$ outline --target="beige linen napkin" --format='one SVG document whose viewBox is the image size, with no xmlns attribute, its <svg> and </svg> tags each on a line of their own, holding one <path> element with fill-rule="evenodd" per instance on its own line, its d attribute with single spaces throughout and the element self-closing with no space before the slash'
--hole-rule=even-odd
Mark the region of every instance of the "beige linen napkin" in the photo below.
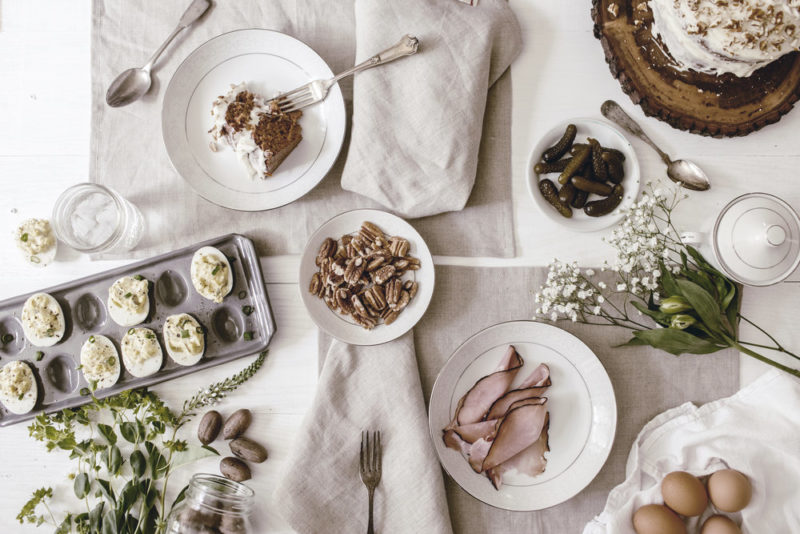
<svg viewBox="0 0 800 534">
<path fill-rule="evenodd" d="M 361 430 L 381 430 L 383 451 L 382 478 L 376 491 L 374 516 L 376 532 L 388 534 L 452 534 L 441 472 L 430 438 L 414 348 L 413 335 L 409 333 L 394 341 L 383 345 L 360 347 L 348 345 L 321 335 L 320 352 L 325 359 L 316 396 L 296 440 L 295 445 L 275 494 L 278 508 L 293 528 L 301 534 L 342 533 L 367 532 L 367 491 L 358 474 Z"/>
<path fill-rule="evenodd" d="M 520 27 L 506 0 L 483 0 L 475 7 L 450 0 L 417 0 L 393 1 L 355 0 L 356 60 L 362 61 L 392 43 L 386 41 L 406 31 L 419 38 L 421 44 L 417 55 L 356 75 L 354 82 L 354 103 L 351 145 L 342 177 L 342 187 L 368 197 L 407 217 L 422 217 L 464 208 L 475 183 L 488 90 L 508 68 L 521 48 Z M 484 168 L 480 170 L 497 182 L 507 179 L 504 168 Z"/>
</svg>

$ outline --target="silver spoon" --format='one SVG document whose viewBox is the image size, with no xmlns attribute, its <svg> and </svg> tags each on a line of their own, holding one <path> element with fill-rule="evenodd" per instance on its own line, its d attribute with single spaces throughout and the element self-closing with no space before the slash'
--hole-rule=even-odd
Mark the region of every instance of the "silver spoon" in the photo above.
<svg viewBox="0 0 800 534">
<path fill-rule="evenodd" d="M 156 51 L 145 65 L 140 68 L 132 68 L 124 71 L 111 83 L 106 95 L 106 103 L 112 107 L 119 107 L 127 105 L 141 98 L 149 90 L 151 83 L 151 70 L 154 64 L 174 38 L 206 12 L 211 5 L 210 0 L 193 0 L 182 16 L 176 28 Z"/>
<path fill-rule="evenodd" d="M 667 175 L 673 182 L 678 183 L 688 189 L 699 191 L 704 191 L 710 189 L 710 181 L 706 174 L 695 163 L 685 160 L 672 161 L 670 157 L 664 152 L 646 135 L 638 124 L 613 100 L 606 100 L 601 107 L 601 113 L 610 120 L 619 125 L 632 134 L 644 141 L 657 151 L 663 161 L 667 166 Z"/>
</svg>

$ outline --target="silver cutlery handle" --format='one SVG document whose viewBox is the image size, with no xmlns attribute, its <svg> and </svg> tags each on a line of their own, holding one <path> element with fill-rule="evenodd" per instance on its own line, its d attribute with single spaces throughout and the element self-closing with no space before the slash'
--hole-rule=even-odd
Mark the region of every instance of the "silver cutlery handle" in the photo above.
<svg viewBox="0 0 800 534">
<path fill-rule="evenodd" d="M 211 4 L 210 0 L 193 0 L 182 16 L 177 26 L 162 44 L 154 53 L 143 68 L 144 70 L 149 71 L 157 60 L 167 47 L 178 34 L 194 22 L 207 11 Z"/>
<path fill-rule="evenodd" d="M 418 50 L 419 44 L 419 40 L 415 37 L 405 34 L 397 44 L 373 56 L 352 68 L 337 75 L 329 81 L 332 84 L 338 82 L 340 79 L 375 66 L 382 65 L 402 57 L 415 54 Z"/>
<path fill-rule="evenodd" d="M 190 25 L 203 15 L 211 5 L 210 0 L 194 0 L 189 6 L 183 14 L 179 22 L 180 27 L 184 28 Z"/>
<path fill-rule="evenodd" d="M 672 162 L 668 155 L 661 150 L 644 132 L 638 124 L 613 100 L 607 100 L 601 106 L 601 113 L 607 118 L 622 127 L 630 133 L 644 141 L 655 150 L 656 150 L 665 164 L 669 165 Z"/>
</svg>

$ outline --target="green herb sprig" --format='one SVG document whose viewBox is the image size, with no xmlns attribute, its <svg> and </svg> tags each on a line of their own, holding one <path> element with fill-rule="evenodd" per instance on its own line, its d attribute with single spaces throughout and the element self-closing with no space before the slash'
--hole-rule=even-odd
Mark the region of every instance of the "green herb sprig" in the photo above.
<svg viewBox="0 0 800 534">
<path fill-rule="evenodd" d="M 51 487 L 37 489 L 24 505 L 17 517 L 18 522 L 38 525 L 49 524 L 59 534 L 106 532 L 121 534 L 163 534 L 169 512 L 183 497 L 185 488 L 170 506 L 166 501 L 168 482 L 173 470 L 187 462 L 218 453 L 210 447 L 189 445 L 186 440 L 177 439 L 177 432 L 195 416 L 200 409 L 217 403 L 256 374 L 263 364 L 267 354 L 265 350 L 249 365 L 237 374 L 206 387 L 184 402 L 179 414 L 170 410 L 157 394 L 146 389 L 129 390 L 114 396 L 101 399 L 88 390 L 92 402 L 83 406 L 51 414 L 39 414 L 28 428 L 31 437 L 45 444 L 47 451 L 64 450 L 77 464 L 76 473 L 72 474 L 74 495 L 81 503 L 81 510 L 69 510 L 59 522 L 48 503 L 54 493 Z"/>
</svg>

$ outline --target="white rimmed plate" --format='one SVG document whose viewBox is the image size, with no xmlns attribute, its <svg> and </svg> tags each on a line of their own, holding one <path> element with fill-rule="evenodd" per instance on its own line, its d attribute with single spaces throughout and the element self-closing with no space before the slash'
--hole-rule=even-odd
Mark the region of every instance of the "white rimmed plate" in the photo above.
<svg viewBox="0 0 800 534">
<path fill-rule="evenodd" d="M 199 195 L 216 204 L 237 210 L 256 211 L 271 209 L 290 203 L 306 194 L 318 184 L 334 164 L 344 139 L 346 120 L 344 100 L 338 86 L 333 87 L 324 102 L 304 109 L 301 120 L 303 139 L 272 176 L 264 180 L 250 178 L 233 150 L 219 143 L 217 152 L 211 151 L 209 130 L 212 126 L 211 106 L 215 99 L 229 90 L 231 84 L 247 83 L 248 88 L 268 98 L 306 83 L 314 79 L 331 77 L 333 73 L 321 57 L 301 41 L 280 32 L 260 29 L 247 29 L 223 34 L 208 41 L 191 53 L 177 69 L 165 92 L 162 113 L 162 133 L 168 154 L 176 170 Z"/>
<path fill-rule="evenodd" d="M 396 216 L 380 210 L 360 209 L 339 214 L 324 224 L 310 237 L 303 253 L 300 264 L 299 283 L 302 299 L 310 315 L 319 328 L 343 342 L 355 345 L 377 345 L 393 340 L 410 330 L 422 317 L 427 309 L 433 293 L 435 274 L 432 257 L 427 246 L 417 231 L 406 221 Z M 416 271 L 408 271 L 402 278 L 414 280 L 419 284 L 417 294 L 391 325 L 380 324 L 372 330 L 366 330 L 354 322 L 352 318 L 335 312 L 329 309 L 323 300 L 309 293 L 308 289 L 311 278 L 318 269 L 315 262 L 320 246 L 327 237 L 338 239 L 343 235 L 357 233 L 364 221 L 372 222 L 390 236 L 401 236 L 410 242 L 409 254 L 419 259 L 422 267 Z"/>
<path fill-rule="evenodd" d="M 530 321 L 514 321 L 494 325 L 474 335 L 458 347 L 439 373 L 433 388 L 429 405 L 429 422 L 432 438 L 441 463 L 450 476 L 467 492 L 486 504 L 513 511 L 530 511 L 548 508 L 570 499 L 590 483 L 605 463 L 614 439 L 617 414 L 613 388 L 604 368 L 593 352 L 575 336 L 552 325 Z M 515 384 L 521 382 L 539 363 L 545 363 L 550 367 L 552 383 L 546 394 L 550 413 L 549 441 L 551 451 L 546 453 L 547 467 L 542 474 L 532 477 L 514 472 L 504 475 L 504 485 L 497 491 L 486 476 L 474 472 L 460 453 L 446 447 L 442 439 L 442 430 L 452 419 L 459 399 L 482 377 L 491 374 L 509 345 L 514 345 L 525 362 L 515 379 Z"/>
<path fill-rule="evenodd" d="M 602 120 L 586 118 L 577 118 L 560 123 L 547 132 L 534 147 L 528 158 L 527 177 L 528 190 L 534 202 L 543 214 L 553 221 L 575 231 L 586 232 L 598 231 L 613 225 L 622 219 L 624 210 L 634 203 L 640 191 L 640 170 L 638 160 L 631 144 L 624 135 L 608 123 Z M 575 124 L 577 128 L 576 143 L 585 143 L 588 136 L 598 140 L 602 146 L 617 149 L 625 154 L 623 186 L 625 190 L 624 198 L 618 207 L 608 215 L 597 217 L 591 217 L 585 214 L 582 209 L 573 209 L 573 216 L 569 218 L 563 217 L 543 197 L 538 188 L 540 177 L 532 168 L 541 160 L 542 153 L 557 142 L 562 136 L 568 124 Z M 541 176 L 551 179 L 560 188 L 557 182 L 558 173 Z M 597 200 L 602 197 L 591 195 L 590 200 Z"/>
</svg>

